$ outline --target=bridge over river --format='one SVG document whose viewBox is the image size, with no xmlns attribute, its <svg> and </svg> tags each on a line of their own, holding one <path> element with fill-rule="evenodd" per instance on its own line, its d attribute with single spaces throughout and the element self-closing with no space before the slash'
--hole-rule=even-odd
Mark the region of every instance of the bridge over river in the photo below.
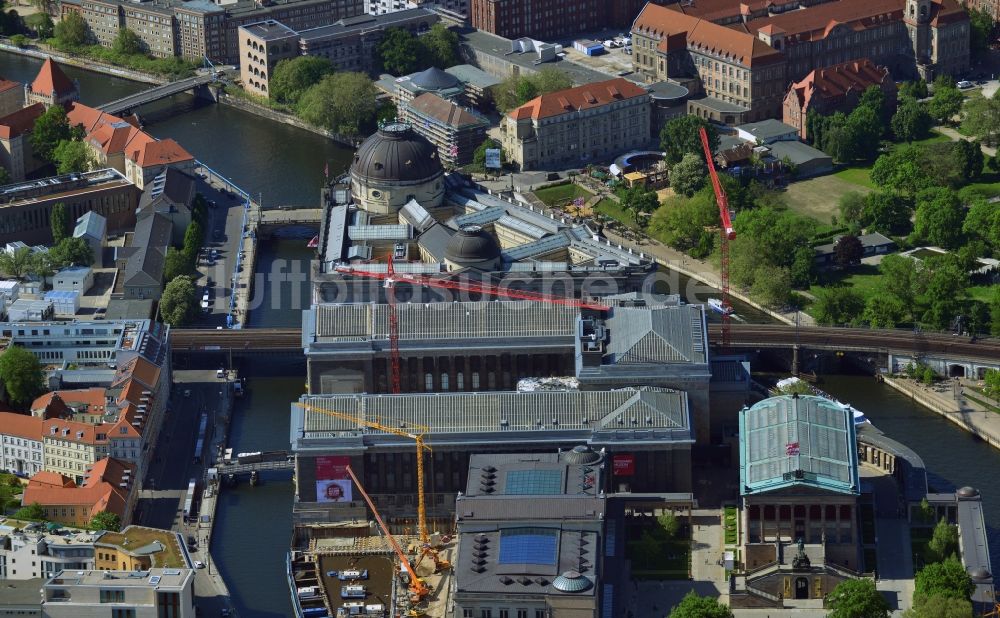
<svg viewBox="0 0 1000 618">
<path fill-rule="evenodd" d="M 217 77 L 213 74 L 204 74 L 168 83 L 100 105 L 97 109 L 113 115 L 117 115 L 134 110 L 139 107 L 190 90 L 197 94 L 204 91 L 208 85 L 216 81 Z"/>
</svg>

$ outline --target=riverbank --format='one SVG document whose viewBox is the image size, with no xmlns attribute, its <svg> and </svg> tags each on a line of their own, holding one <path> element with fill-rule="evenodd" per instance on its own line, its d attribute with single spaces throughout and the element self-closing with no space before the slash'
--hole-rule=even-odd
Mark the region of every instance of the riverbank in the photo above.
<svg viewBox="0 0 1000 618">
<path fill-rule="evenodd" d="M 10 43 L 9 40 L 0 41 L 0 50 L 14 54 L 44 60 L 51 57 L 56 62 L 93 72 L 109 75 L 148 84 L 161 85 L 169 82 L 166 78 L 155 75 L 103 63 L 89 59 L 79 58 L 46 48 L 36 47 L 19 47 Z"/>
<path fill-rule="evenodd" d="M 273 121 L 285 124 L 314 133 L 351 148 L 357 148 L 364 139 L 357 137 L 348 137 L 310 124 L 291 114 L 277 111 L 243 98 L 226 93 L 219 94 L 218 102 L 267 119 Z"/>
<path fill-rule="evenodd" d="M 996 449 L 1000 449 L 1000 415 L 984 408 L 964 394 L 966 389 L 960 382 L 955 386 L 954 382 L 947 394 L 938 393 L 933 388 L 916 383 L 912 380 L 883 376 L 883 380 L 887 385 L 974 435 Z"/>
</svg>

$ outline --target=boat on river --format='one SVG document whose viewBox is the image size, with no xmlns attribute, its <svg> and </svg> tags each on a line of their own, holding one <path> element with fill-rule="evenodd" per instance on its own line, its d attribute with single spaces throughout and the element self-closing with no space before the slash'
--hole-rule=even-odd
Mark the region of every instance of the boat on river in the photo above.
<svg viewBox="0 0 1000 618">
<path fill-rule="evenodd" d="M 709 298 L 707 302 L 708 306 L 715 312 L 725 315 L 731 315 L 735 312 L 731 306 L 727 306 L 721 299 L 715 298 Z"/>
<path fill-rule="evenodd" d="M 818 396 L 826 399 L 853 412 L 854 423 L 856 427 L 867 424 L 871 425 L 870 421 L 862 411 L 858 410 L 849 404 L 845 404 L 832 396 L 813 385 L 797 377 L 793 376 L 778 381 L 772 390 L 772 394 L 776 395 L 796 393 L 803 393 Z"/>
</svg>

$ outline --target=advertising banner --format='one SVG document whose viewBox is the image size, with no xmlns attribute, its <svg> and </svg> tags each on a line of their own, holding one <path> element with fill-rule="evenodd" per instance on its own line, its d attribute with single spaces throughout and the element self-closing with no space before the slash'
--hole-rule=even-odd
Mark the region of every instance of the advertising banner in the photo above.
<svg viewBox="0 0 1000 618">
<path fill-rule="evenodd" d="M 488 169 L 501 169 L 501 149 L 485 149 L 485 167 Z"/>
<path fill-rule="evenodd" d="M 353 486 L 346 469 L 350 462 L 350 458 L 346 456 L 327 456 L 316 458 L 316 488 L 317 502 L 350 502 L 353 498 Z"/>
<path fill-rule="evenodd" d="M 613 474 L 616 476 L 632 476 L 635 472 L 635 459 L 633 454 L 617 454 L 613 456 Z"/>
</svg>

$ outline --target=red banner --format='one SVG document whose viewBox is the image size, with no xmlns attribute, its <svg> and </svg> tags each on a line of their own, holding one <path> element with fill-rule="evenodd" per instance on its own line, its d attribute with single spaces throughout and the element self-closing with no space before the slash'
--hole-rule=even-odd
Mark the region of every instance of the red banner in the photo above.
<svg viewBox="0 0 1000 618">
<path fill-rule="evenodd" d="M 635 472 L 635 458 L 633 454 L 617 454 L 613 456 L 613 473 L 617 476 L 632 476 Z"/>
<path fill-rule="evenodd" d="M 346 456 L 325 456 L 316 458 L 316 480 L 317 502 L 350 502 L 353 497 L 352 484 L 346 469 L 350 462 L 350 458 Z"/>
</svg>

